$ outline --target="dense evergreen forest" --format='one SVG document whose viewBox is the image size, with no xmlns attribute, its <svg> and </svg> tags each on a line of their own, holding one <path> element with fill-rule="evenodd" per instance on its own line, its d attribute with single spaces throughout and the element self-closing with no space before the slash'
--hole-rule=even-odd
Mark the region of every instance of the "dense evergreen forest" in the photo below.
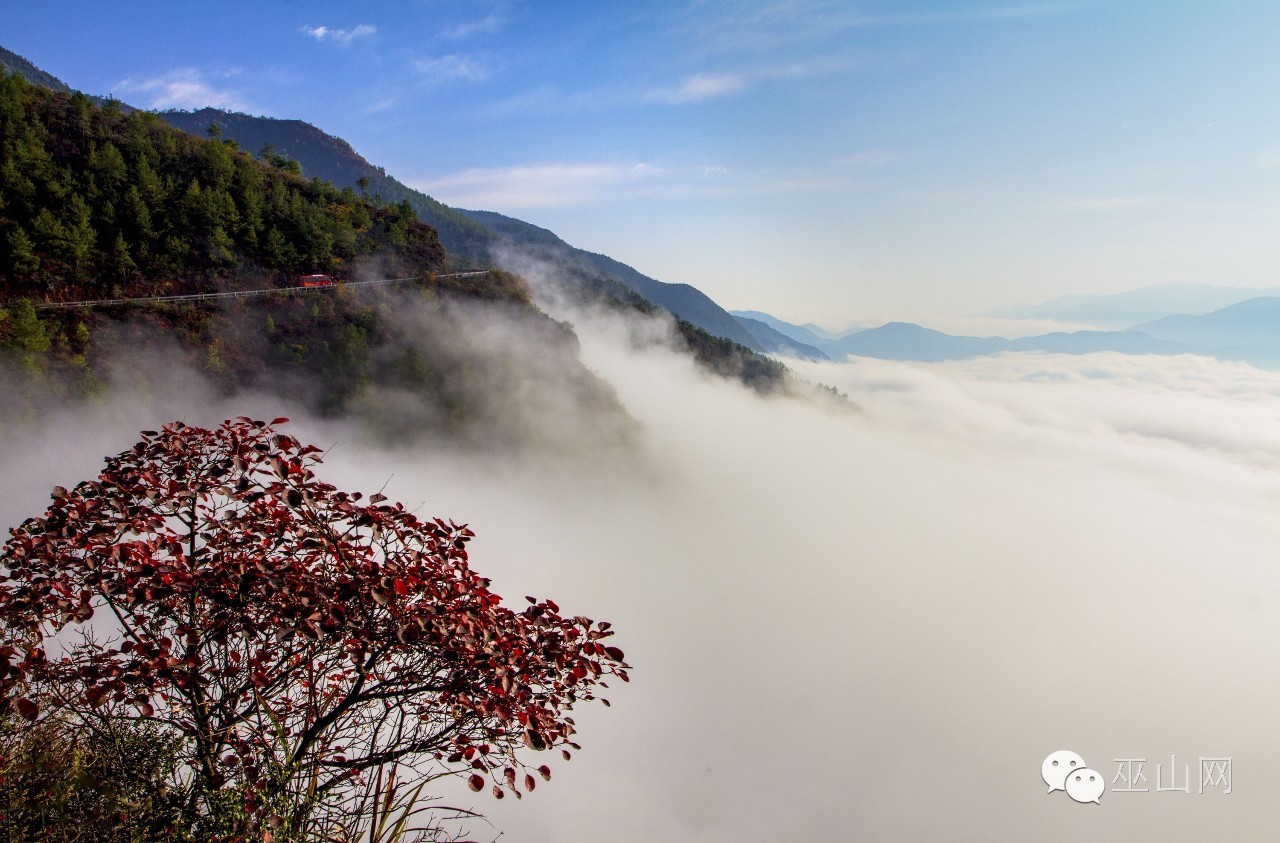
<svg viewBox="0 0 1280 843">
<path fill-rule="evenodd" d="M 248 269 L 271 273 L 346 272 L 356 258 L 387 246 L 408 264 L 425 271 L 443 264 L 444 256 L 433 231 L 418 222 L 408 204 L 378 206 L 320 180 L 305 181 L 287 159 L 275 157 L 272 166 L 263 166 L 229 140 L 204 140 L 173 130 L 151 112 L 124 113 L 117 103 L 98 108 L 82 93 L 56 93 L 30 85 L 15 73 L 0 80 L 0 241 L 5 244 L 0 267 L 9 290 L 53 301 L 190 290 Z"/>
</svg>

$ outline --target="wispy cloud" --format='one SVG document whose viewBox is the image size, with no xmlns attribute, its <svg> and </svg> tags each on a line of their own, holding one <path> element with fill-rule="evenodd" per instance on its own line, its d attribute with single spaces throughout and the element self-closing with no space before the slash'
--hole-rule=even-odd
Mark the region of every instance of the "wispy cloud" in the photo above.
<svg viewBox="0 0 1280 843">
<path fill-rule="evenodd" d="M 387 110 L 396 105 L 397 101 L 394 97 L 383 97 L 372 102 L 362 109 L 363 113 L 370 114 L 379 113 Z"/>
<path fill-rule="evenodd" d="M 414 68 L 430 82 L 437 82 L 457 80 L 472 82 L 482 81 L 491 75 L 491 70 L 487 63 L 475 57 L 455 54 L 441 56 L 414 60 Z"/>
<path fill-rule="evenodd" d="M 690 67 L 695 70 L 674 83 L 657 87 L 644 94 L 646 100 L 677 105 L 705 101 L 738 94 L 769 81 L 804 80 L 847 72 L 877 60 L 859 51 L 850 36 L 855 30 L 874 27 L 921 27 L 1021 20 L 1068 14 L 1086 8 L 1082 2 L 991 3 L 923 12 L 873 13 L 838 0 L 784 0 L 762 3 L 752 0 L 727 0 L 718 3 L 694 2 L 668 19 L 667 48 L 673 58 L 666 63 Z"/>
<path fill-rule="evenodd" d="M 332 28 L 324 26 L 302 26 L 299 31 L 308 36 L 320 42 L 330 41 L 346 46 L 352 43 L 354 39 L 370 36 L 377 32 L 377 28 L 369 24 L 360 24 L 350 29 Z"/>
<path fill-rule="evenodd" d="M 984 7 L 933 12 L 859 16 L 856 20 L 856 25 L 873 26 L 901 26 L 1031 19 L 1063 15 L 1084 10 L 1090 4 L 1082 2 L 1043 2 L 1045 3 L 995 4 Z"/>
<path fill-rule="evenodd" d="M 532 114 L 537 115 L 587 113 L 599 112 L 621 107 L 628 107 L 647 100 L 651 94 L 631 88 L 615 85 L 606 85 L 575 90 L 565 90 L 553 85 L 541 85 L 520 92 L 515 95 L 480 106 L 486 115 L 492 118 L 506 118 L 516 115 Z"/>
<path fill-rule="evenodd" d="M 650 173 L 645 166 L 601 163 L 548 163 L 519 165 L 503 168 L 474 168 L 451 176 L 414 183 L 414 187 L 441 198 L 450 204 L 470 208 L 495 208 L 506 209 L 568 205 L 594 200 L 623 181 L 633 181 Z"/>
<path fill-rule="evenodd" d="M 490 12 L 482 18 L 466 21 L 448 26 L 441 31 L 441 35 L 445 38 L 457 40 L 480 34 L 492 33 L 500 30 L 507 25 L 509 19 L 506 8 L 499 8 Z"/>
<path fill-rule="evenodd" d="M 792 172 L 772 171 L 737 172 L 716 164 L 665 166 L 642 162 L 559 162 L 526 164 L 497 168 L 474 168 L 456 174 L 411 182 L 412 186 L 455 206 L 505 210 L 585 204 L 622 197 L 665 197 L 770 195 L 847 190 L 857 185 L 850 178 L 822 169 Z"/>
<path fill-rule="evenodd" d="M 699 72 L 687 76 L 676 85 L 653 90 L 644 95 L 646 100 L 674 104 L 679 104 L 709 100 L 742 92 L 761 83 L 778 80 L 802 80 L 844 71 L 855 65 L 853 59 L 839 55 L 827 55 L 767 64 L 755 63 L 745 70 L 726 72 Z"/>
<path fill-rule="evenodd" d="M 735 74 L 721 74 L 697 73 L 685 78 L 682 83 L 673 88 L 656 90 L 650 93 L 647 98 L 656 101 L 677 104 L 712 99 L 739 91 L 746 87 L 747 79 L 743 76 Z"/>
<path fill-rule="evenodd" d="M 694 54 L 748 57 L 764 55 L 784 50 L 811 49 L 823 44 L 830 46 L 847 37 L 850 30 L 869 27 L 903 27 L 1009 21 L 1065 15 L 1086 9 L 1089 4 L 1084 2 L 991 3 L 923 12 L 870 13 L 842 0 L 785 0 L 763 4 L 750 0 L 729 0 L 716 3 L 694 2 L 673 19 L 674 31 L 692 40 Z"/>
<path fill-rule="evenodd" d="M 209 107 L 240 111 L 249 111 L 250 107 L 244 98 L 235 89 L 215 87 L 207 81 L 199 70 L 192 68 L 181 68 L 159 76 L 146 79 L 126 78 L 113 87 L 113 93 L 146 97 L 146 106 L 155 109 L 195 109 Z M 238 75 L 233 71 L 223 76 Z"/>
<path fill-rule="evenodd" d="M 533 114 L 597 112 L 652 103 L 675 105 L 703 102 L 747 92 L 755 86 L 772 81 L 800 80 L 843 71 L 856 66 L 857 62 L 852 56 L 833 54 L 770 62 L 756 62 L 739 70 L 699 70 L 660 84 L 645 86 L 624 82 L 570 90 L 554 85 L 541 85 L 484 106 L 484 110 L 492 117 L 505 117 L 515 114 Z"/>
</svg>

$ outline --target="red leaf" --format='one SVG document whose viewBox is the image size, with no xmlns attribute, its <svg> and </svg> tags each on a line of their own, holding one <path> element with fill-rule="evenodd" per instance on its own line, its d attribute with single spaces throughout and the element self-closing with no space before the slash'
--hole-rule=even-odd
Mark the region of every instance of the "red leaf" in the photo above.
<svg viewBox="0 0 1280 843">
<path fill-rule="evenodd" d="M 25 698 L 19 698 L 17 701 L 17 707 L 21 715 L 28 720 L 34 721 L 38 714 L 38 706 L 30 700 Z"/>
<path fill-rule="evenodd" d="M 468 779 L 468 785 L 473 791 L 478 792 L 483 788 L 485 781 L 479 774 L 471 774 Z"/>
<path fill-rule="evenodd" d="M 550 781 L 551 777 L 551 771 L 549 767 L 545 765 L 541 765 L 543 766 L 538 767 L 538 771 L 544 780 Z"/>
</svg>

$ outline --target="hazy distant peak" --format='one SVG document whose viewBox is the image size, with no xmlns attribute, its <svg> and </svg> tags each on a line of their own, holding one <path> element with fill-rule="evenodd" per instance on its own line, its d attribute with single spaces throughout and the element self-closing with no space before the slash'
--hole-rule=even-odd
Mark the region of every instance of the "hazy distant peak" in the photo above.
<svg viewBox="0 0 1280 843">
<path fill-rule="evenodd" d="M 988 315 L 1006 318 L 1048 319 L 1063 322 L 1092 324 L 1101 327 L 1126 327 L 1177 314 L 1204 314 L 1255 297 L 1280 293 L 1280 287 L 1254 288 L 1223 286 L 1204 283 L 1166 282 L 1113 294 L 1091 295 L 1074 294 L 1063 296 L 1035 305 L 999 309 Z"/>
</svg>

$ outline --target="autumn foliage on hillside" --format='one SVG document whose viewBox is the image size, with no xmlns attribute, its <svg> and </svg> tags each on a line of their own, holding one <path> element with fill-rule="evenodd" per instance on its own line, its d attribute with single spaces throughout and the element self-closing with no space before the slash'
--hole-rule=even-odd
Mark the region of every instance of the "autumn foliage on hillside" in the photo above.
<svg viewBox="0 0 1280 843">
<path fill-rule="evenodd" d="M 264 423 L 241 418 L 211 430 L 176 423 L 144 434 L 138 445 L 109 460 L 101 476 L 70 489 L 56 488 L 48 511 L 13 530 L 0 558 L 0 704 L 9 721 L 31 729 L 59 722 L 96 735 L 119 723 L 141 724 L 177 741 L 179 769 L 169 787 L 182 791 L 187 825 L 209 839 L 236 839 L 268 832 L 281 841 L 306 831 L 347 829 L 393 775 L 403 794 L 440 776 L 463 775 L 473 789 L 520 796 L 552 771 L 528 753 L 575 748 L 572 706 L 594 698 L 609 677 L 628 678 L 623 653 L 609 644 L 610 624 L 563 614 L 553 601 L 530 598 L 522 610 L 509 609 L 468 563 L 469 528 L 441 519 L 420 519 L 400 505 L 339 490 L 315 477 L 318 451 Z"/>
</svg>

